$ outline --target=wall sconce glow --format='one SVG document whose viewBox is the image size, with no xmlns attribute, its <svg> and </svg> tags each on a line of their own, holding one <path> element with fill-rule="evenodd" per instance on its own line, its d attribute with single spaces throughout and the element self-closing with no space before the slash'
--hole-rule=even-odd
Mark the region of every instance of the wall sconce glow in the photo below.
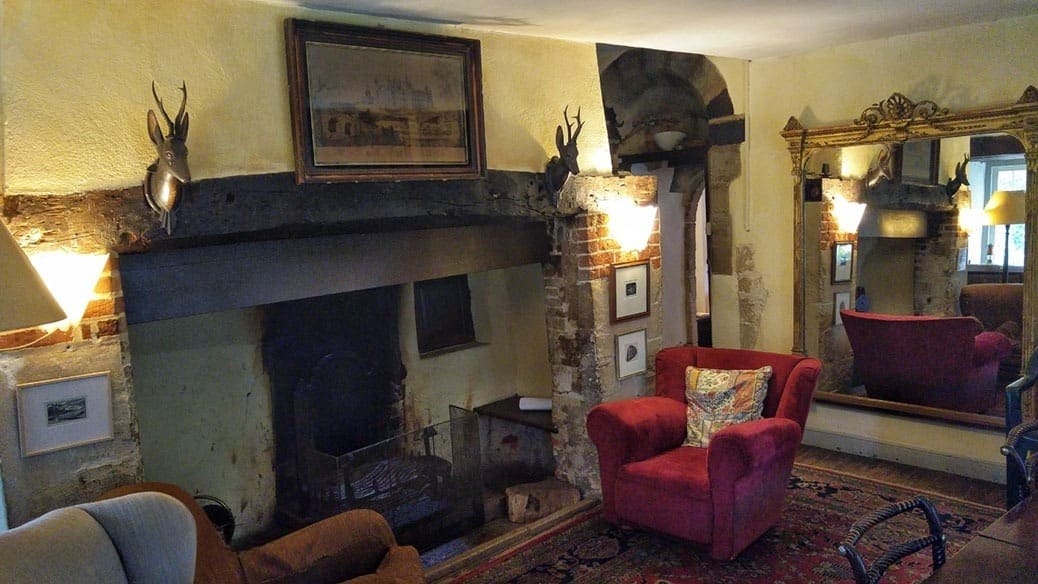
<svg viewBox="0 0 1038 584">
<path fill-rule="evenodd" d="M 608 214 L 608 222 L 609 236 L 619 244 L 623 251 L 640 251 L 646 247 L 651 234 L 657 210 L 656 205 L 638 205 L 630 198 L 618 198 L 602 202 L 601 208 Z"/>
<path fill-rule="evenodd" d="M 966 207 L 960 207 L 958 215 L 958 224 L 960 229 L 971 234 L 975 233 L 979 229 L 986 224 L 987 217 L 985 211 L 981 209 L 977 209 Z"/>
<path fill-rule="evenodd" d="M 66 313 L 68 319 L 39 327 L 48 332 L 60 329 L 64 330 L 75 326 L 80 322 L 91 299 L 97 282 L 103 271 L 109 257 L 108 253 L 92 254 L 80 254 L 64 251 L 35 253 L 29 257 L 31 262 L 58 303 Z"/>
<path fill-rule="evenodd" d="M 837 196 L 833 198 L 833 214 L 836 220 L 839 231 L 846 233 L 856 233 L 862 217 L 866 208 L 866 203 L 857 203 L 848 201 L 842 197 Z"/>
</svg>

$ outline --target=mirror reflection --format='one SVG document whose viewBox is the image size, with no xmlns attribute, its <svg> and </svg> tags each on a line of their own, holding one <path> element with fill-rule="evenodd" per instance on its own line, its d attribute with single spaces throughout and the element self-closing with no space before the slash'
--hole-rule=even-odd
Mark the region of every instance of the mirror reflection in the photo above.
<svg viewBox="0 0 1038 584">
<path fill-rule="evenodd" d="M 1022 343 L 1027 172 L 1023 145 L 1013 136 L 1000 133 L 919 139 L 819 149 L 806 153 L 803 164 L 803 244 L 804 350 L 824 362 L 819 398 L 997 427 L 1004 424 L 1005 404 L 1003 388 L 1019 375 Z"/>
</svg>

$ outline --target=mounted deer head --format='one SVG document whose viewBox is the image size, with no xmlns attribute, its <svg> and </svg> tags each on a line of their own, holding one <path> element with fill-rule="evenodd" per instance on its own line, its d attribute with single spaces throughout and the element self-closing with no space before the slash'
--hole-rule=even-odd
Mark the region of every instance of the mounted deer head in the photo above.
<svg viewBox="0 0 1038 584">
<path fill-rule="evenodd" d="M 954 196 L 963 185 L 969 186 L 967 173 L 967 169 L 970 158 L 969 154 L 964 154 L 964 162 L 956 164 L 954 177 L 950 177 L 948 182 L 945 186 L 945 193 L 947 196 L 950 204 L 954 204 Z"/>
<path fill-rule="evenodd" d="M 574 124 L 571 124 L 568 114 L 568 105 L 564 110 L 564 120 L 566 124 L 566 141 L 563 140 L 563 131 L 561 125 L 557 126 L 556 135 L 556 143 L 559 155 L 551 158 L 546 165 L 545 172 L 545 186 L 552 204 L 558 206 L 558 196 L 569 177 L 579 173 L 577 140 L 584 123 L 580 118 L 580 107 L 574 119 Z"/>
<path fill-rule="evenodd" d="M 144 183 L 145 198 L 150 207 L 159 214 L 163 226 L 170 235 L 175 225 L 175 209 L 179 201 L 179 196 L 182 186 L 191 180 L 190 172 L 187 162 L 188 151 L 186 145 L 186 141 L 189 124 L 189 116 L 185 111 L 187 95 L 185 83 L 180 89 L 183 95 L 179 110 L 175 119 L 169 117 L 157 92 L 153 81 L 152 92 L 159 109 L 169 128 L 168 135 L 163 133 L 154 110 L 149 110 L 147 116 L 147 125 L 148 133 L 157 150 L 158 158 L 148 167 Z"/>
</svg>

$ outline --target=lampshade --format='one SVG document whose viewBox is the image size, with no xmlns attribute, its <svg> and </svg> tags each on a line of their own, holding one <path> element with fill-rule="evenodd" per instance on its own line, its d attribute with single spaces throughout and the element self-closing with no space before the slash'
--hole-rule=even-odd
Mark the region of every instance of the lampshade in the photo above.
<svg viewBox="0 0 1038 584">
<path fill-rule="evenodd" d="M 1002 225 L 1021 224 L 1026 222 L 1026 200 L 1024 191 L 994 191 L 985 207 L 986 225 Z"/>
<path fill-rule="evenodd" d="M 65 319 L 66 315 L 51 294 L 23 251 L 1 220 L 0 222 L 0 332 L 37 326 Z"/>
</svg>

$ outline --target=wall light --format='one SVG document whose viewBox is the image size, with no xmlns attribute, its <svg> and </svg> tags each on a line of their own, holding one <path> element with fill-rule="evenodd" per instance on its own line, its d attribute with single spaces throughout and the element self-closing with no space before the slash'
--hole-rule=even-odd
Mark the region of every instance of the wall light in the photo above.
<svg viewBox="0 0 1038 584">
<path fill-rule="evenodd" d="M 983 209 L 976 209 L 964 206 L 959 208 L 958 219 L 958 224 L 960 229 L 970 234 L 974 233 L 986 223 L 987 217 Z"/>
<path fill-rule="evenodd" d="M 657 205 L 639 205 L 629 198 L 617 198 L 604 201 L 599 205 L 608 216 L 609 237 L 616 241 L 623 251 L 640 251 L 646 247 L 654 225 L 657 209 Z"/>
<path fill-rule="evenodd" d="M 832 198 L 833 206 L 833 214 L 836 220 L 839 231 L 845 233 L 856 233 L 866 208 L 866 204 L 853 202 L 847 200 L 841 196 L 835 196 Z"/>
<path fill-rule="evenodd" d="M 47 288 L 28 258 L 1 220 L 0 222 L 0 332 L 32 327 L 61 320 L 67 316 Z"/>
<path fill-rule="evenodd" d="M 30 260 L 67 316 L 64 320 L 40 327 L 49 332 L 60 329 L 68 329 L 79 324 L 93 295 L 93 291 L 109 257 L 108 253 L 82 254 L 66 251 L 53 251 L 33 254 Z"/>
</svg>

